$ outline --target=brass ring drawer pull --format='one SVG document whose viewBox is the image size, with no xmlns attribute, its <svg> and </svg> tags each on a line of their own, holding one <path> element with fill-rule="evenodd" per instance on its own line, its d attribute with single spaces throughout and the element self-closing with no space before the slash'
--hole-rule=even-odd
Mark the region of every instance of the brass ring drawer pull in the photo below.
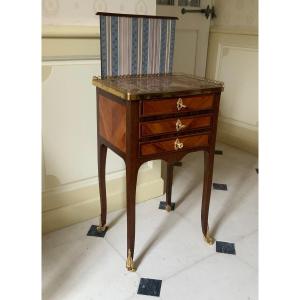
<svg viewBox="0 0 300 300">
<path fill-rule="evenodd" d="M 174 149 L 177 150 L 184 148 L 183 147 L 183 143 L 179 141 L 178 137 L 174 143 Z"/>
<path fill-rule="evenodd" d="M 183 104 L 183 102 L 182 98 L 178 98 L 177 103 L 177 109 L 179 112 L 182 108 L 186 108 L 187 106 Z"/>
<path fill-rule="evenodd" d="M 182 124 L 180 120 L 181 119 L 177 119 L 176 126 L 176 130 L 179 131 L 185 128 L 187 126 L 183 124 Z"/>
</svg>

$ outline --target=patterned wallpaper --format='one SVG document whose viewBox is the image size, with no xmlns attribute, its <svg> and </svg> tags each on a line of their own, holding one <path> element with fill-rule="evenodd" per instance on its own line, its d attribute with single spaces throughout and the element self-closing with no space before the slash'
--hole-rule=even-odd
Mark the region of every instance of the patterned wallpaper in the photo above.
<svg viewBox="0 0 300 300">
<path fill-rule="evenodd" d="M 101 55 L 101 76 L 106 76 L 127 75 L 168 73 L 172 72 L 174 52 L 175 35 L 176 19 L 170 19 L 150 18 L 144 17 L 134 18 L 100 15 L 100 33 Z"/>
<path fill-rule="evenodd" d="M 95 16 L 95 12 L 99 11 L 103 11 L 117 13 L 143 14 L 150 15 L 156 15 L 156 0 L 42 0 L 42 19 L 43 25 L 66 25 L 99 26 L 99 17 Z"/>
<path fill-rule="evenodd" d="M 213 25 L 221 26 L 240 27 L 251 27 L 254 29 L 258 29 L 258 0 L 213 0 L 216 10 L 217 18 L 213 21 Z"/>
</svg>

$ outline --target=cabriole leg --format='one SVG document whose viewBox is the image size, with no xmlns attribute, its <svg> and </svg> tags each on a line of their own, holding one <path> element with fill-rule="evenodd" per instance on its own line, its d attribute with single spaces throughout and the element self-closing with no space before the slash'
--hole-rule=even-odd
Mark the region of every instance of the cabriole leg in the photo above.
<svg viewBox="0 0 300 300">
<path fill-rule="evenodd" d="M 97 231 L 100 232 L 105 231 L 107 227 L 106 225 L 107 209 L 106 189 L 105 176 L 106 157 L 107 155 L 107 146 L 101 143 L 99 143 L 98 150 L 98 172 L 99 182 L 100 200 L 101 212 L 100 223 L 98 227 L 97 226 Z"/>
<path fill-rule="evenodd" d="M 172 191 L 173 173 L 173 164 L 167 163 L 167 175 L 166 192 L 166 211 L 170 212 L 172 208 L 171 205 L 171 197 Z"/>
<path fill-rule="evenodd" d="M 138 167 L 133 163 L 127 160 L 126 165 L 126 184 L 127 218 L 127 256 L 126 267 L 128 271 L 135 271 L 136 269 L 134 265 L 133 259 L 134 255 L 135 235 L 135 215 L 136 183 L 137 181 Z"/>
<path fill-rule="evenodd" d="M 213 173 L 214 155 L 213 151 L 204 151 L 204 178 L 203 187 L 202 204 L 201 215 L 202 231 L 206 242 L 211 245 L 214 243 L 214 238 L 210 236 L 208 230 L 209 230 L 208 223 L 208 218 L 210 201 L 211 191 Z"/>
</svg>

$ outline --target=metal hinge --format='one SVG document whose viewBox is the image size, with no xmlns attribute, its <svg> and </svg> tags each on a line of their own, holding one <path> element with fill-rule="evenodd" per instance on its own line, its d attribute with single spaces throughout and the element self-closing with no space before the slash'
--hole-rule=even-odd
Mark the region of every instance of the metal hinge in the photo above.
<svg viewBox="0 0 300 300">
<path fill-rule="evenodd" d="M 183 13 L 181 14 L 190 13 L 200 13 L 205 15 L 207 19 L 208 19 L 210 15 L 212 20 L 213 19 L 217 17 L 216 15 L 214 6 L 213 5 L 211 9 L 209 5 L 205 8 L 207 9 L 194 10 L 190 10 L 183 8 L 182 8 L 181 12 Z"/>
</svg>

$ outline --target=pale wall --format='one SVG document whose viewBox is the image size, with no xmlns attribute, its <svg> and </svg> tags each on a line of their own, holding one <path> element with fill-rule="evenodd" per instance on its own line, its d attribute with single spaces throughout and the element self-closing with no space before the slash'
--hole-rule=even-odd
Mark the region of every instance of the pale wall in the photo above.
<svg viewBox="0 0 300 300">
<path fill-rule="evenodd" d="M 155 15 L 156 13 L 156 0 L 42 0 L 42 13 L 43 25 L 49 25 L 60 26 L 64 25 L 81 26 L 98 26 L 98 17 L 94 15 L 98 11 L 104 11 L 116 13 L 121 13 Z"/>
<path fill-rule="evenodd" d="M 210 31 L 207 63 L 206 76 L 214 79 L 223 81 L 226 86 L 221 98 L 220 115 L 218 133 L 218 140 L 222 141 L 245 150 L 256 154 L 258 151 L 258 1 L 229 0 L 223 1 L 215 0 L 214 3 L 216 10 L 217 17 L 213 22 Z"/>
<path fill-rule="evenodd" d="M 42 174 L 43 180 L 43 232 L 47 232 L 97 216 L 100 212 L 97 179 L 96 127 L 96 105 L 95 88 L 91 83 L 92 76 L 99 74 L 100 67 L 99 52 L 99 31 L 98 26 L 88 26 L 98 22 L 98 18 L 93 16 L 96 5 L 99 10 L 105 1 L 63 1 L 43 1 L 43 47 L 42 72 L 43 76 L 42 87 L 42 132 L 43 154 Z M 109 211 L 125 207 L 125 179 L 124 162 L 112 152 L 108 151 L 106 172 L 108 205 Z M 163 193 L 163 181 L 161 177 L 161 165 L 160 160 L 142 165 L 139 174 L 137 192 L 137 201 L 142 201 L 159 196 Z M 155 14 L 155 0 L 141 1 L 137 0 L 127 1 L 115 0 L 106 2 L 106 11 L 117 12 L 126 6 L 126 12 L 131 13 L 137 12 Z M 147 3 L 145 11 L 143 7 L 143 3 Z M 80 7 L 81 13 L 75 14 Z M 45 26 L 50 24 L 55 26 Z"/>
<path fill-rule="evenodd" d="M 213 0 L 213 3 L 215 6 L 217 14 L 217 18 L 212 21 L 212 26 L 218 26 L 238 28 L 244 29 L 247 28 L 257 32 L 258 28 L 258 0 Z"/>
</svg>

